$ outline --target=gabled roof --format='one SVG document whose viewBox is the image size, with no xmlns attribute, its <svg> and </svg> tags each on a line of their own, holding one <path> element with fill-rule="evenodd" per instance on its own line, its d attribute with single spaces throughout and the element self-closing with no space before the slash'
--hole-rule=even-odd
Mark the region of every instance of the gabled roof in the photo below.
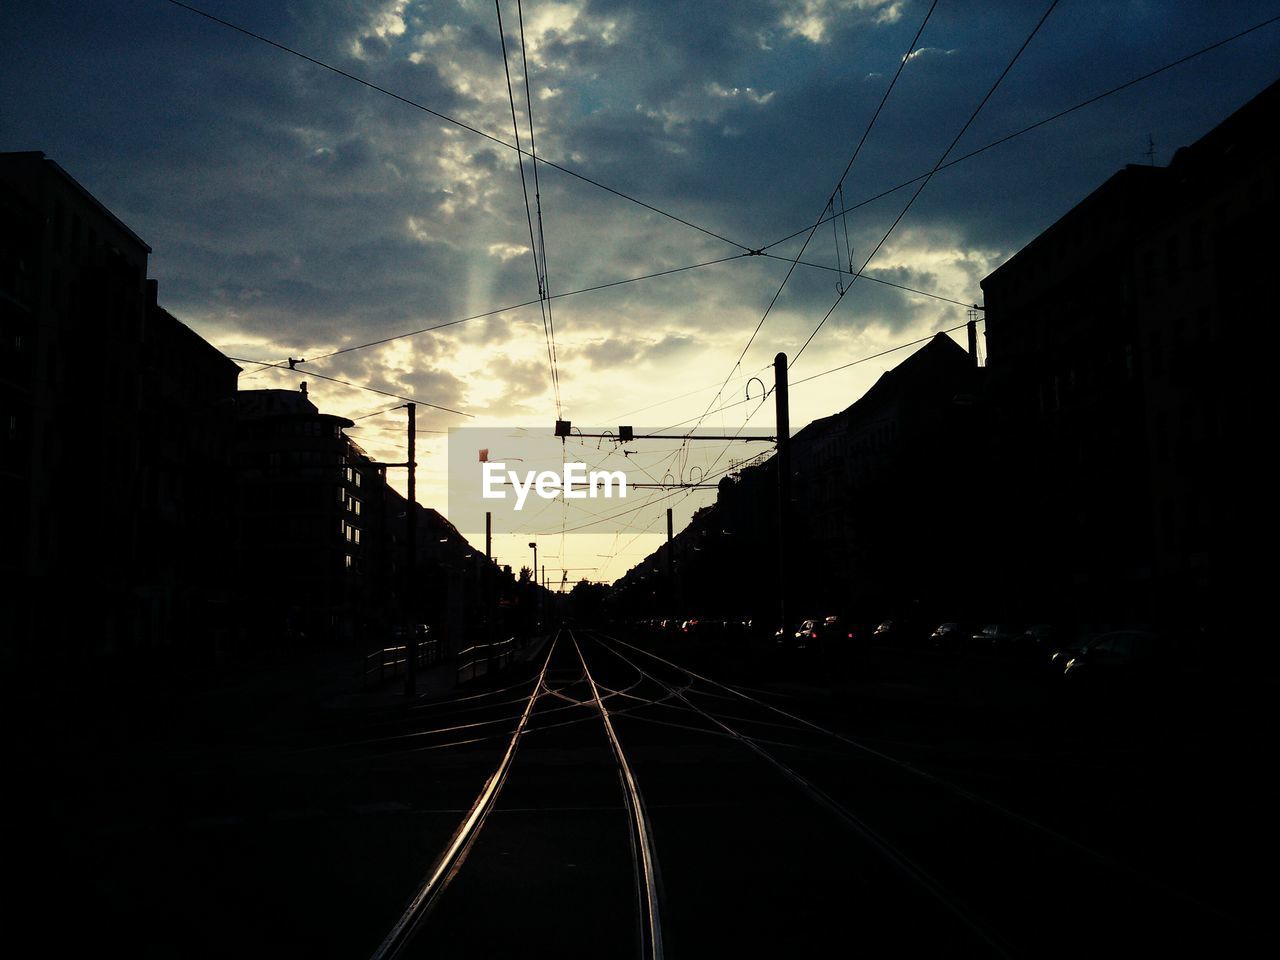
<svg viewBox="0 0 1280 960">
<path fill-rule="evenodd" d="M 968 366 L 972 363 L 967 352 L 945 333 L 938 333 L 919 350 L 909 356 L 896 366 L 884 372 L 866 393 L 839 413 L 813 421 L 793 436 L 792 441 L 815 440 L 824 432 L 844 424 L 862 415 L 870 409 L 889 402 L 925 383 L 937 375 L 940 366 Z"/>
</svg>

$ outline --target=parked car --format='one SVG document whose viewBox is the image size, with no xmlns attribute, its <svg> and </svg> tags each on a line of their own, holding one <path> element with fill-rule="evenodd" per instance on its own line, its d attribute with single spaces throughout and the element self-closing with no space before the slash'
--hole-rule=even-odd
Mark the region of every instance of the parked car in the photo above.
<svg viewBox="0 0 1280 960">
<path fill-rule="evenodd" d="M 1020 627 L 1003 623 L 985 625 L 979 632 L 972 634 L 972 641 L 974 648 L 980 652 L 987 652 L 1005 655 L 1015 652 L 1023 633 Z"/>
<path fill-rule="evenodd" d="M 793 633 L 793 647 L 798 650 L 818 649 L 820 647 L 821 633 L 824 621 L 816 619 L 804 620 L 799 628 Z"/>
<path fill-rule="evenodd" d="M 845 617 L 834 615 L 825 618 L 819 629 L 820 636 L 824 643 L 833 647 L 846 647 L 862 639 L 865 629 L 849 622 Z"/>
<path fill-rule="evenodd" d="M 1031 650 L 1047 655 L 1067 642 L 1070 638 L 1069 630 L 1057 624 L 1034 624 L 1027 627 L 1023 633 L 1022 640 L 1023 645 Z"/>
<path fill-rule="evenodd" d="M 1051 673 L 1056 676 L 1060 677 L 1064 671 L 1067 664 L 1075 657 L 1091 642 L 1100 635 L 1096 630 L 1083 630 L 1072 634 L 1065 634 L 1059 638 L 1058 642 L 1048 653 L 1046 661 Z"/>
<path fill-rule="evenodd" d="M 945 653 L 953 653 L 968 652 L 971 648 L 972 629 L 961 622 L 944 622 L 935 628 L 930 635 L 929 642 L 937 651 Z"/>
<path fill-rule="evenodd" d="M 1177 649 L 1171 638 L 1146 629 L 1125 629 L 1104 633 L 1095 637 L 1064 664 L 1063 678 L 1075 687 L 1088 687 L 1097 691 L 1125 689 L 1132 691 L 1169 676 L 1176 669 Z"/>
<path fill-rule="evenodd" d="M 892 643 L 898 632 L 895 621 L 891 620 L 887 620 L 879 623 L 874 629 L 872 633 L 872 639 L 874 643 L 887 644 Z"/>
</svg>

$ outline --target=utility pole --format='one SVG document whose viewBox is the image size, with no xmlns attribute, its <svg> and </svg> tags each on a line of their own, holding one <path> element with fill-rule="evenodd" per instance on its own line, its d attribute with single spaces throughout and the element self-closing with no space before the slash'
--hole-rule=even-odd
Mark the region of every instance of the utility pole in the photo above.
<svg viewBox="0 0 1280 960">
<path fill-rule="evenodd" d="M 664 605 L 666 613 L 670 614 L 674 612 L 673 543 L 673 519 L 672 508 L 668 507 L 666 511 L 667 543 L 667 549 L 665 559 L 666 589 L 666 596 Z"/>
<path fill-rule="evenodd" d="M 493 598 L 491 594 L 492 574 L 491 544 L 492 516 L 490 511 L 486 511 L 485 554 L 485 561 L 480 585 L 482 612 L 482 625 L 484 639 L 489 651 L 489 673 L 493 673 L 493 648 L 495 620 Z"/>
<path fill-rule="evenodd" d="M 779 351 L 774 360 L 775 383 L 778 487 L 779 504 L 778 521 L 778 578 L 780 627 L 785 630 L 788 624 L 789 565 L 787 552 L 791 526 L 791 479 L 790 456 L 789 405 L 786 354 Z"/>
<path fill-rule="evenodd" d="M 416 469 L 416 403 L 406 403 L 407 412 L 408 447 L 407 468 L 408 472 L 407 487 L 408 500 L 406 541 L 408 554 L 406 566 L 406 605 L 411 614 L 406 649 L 406 667 L 405 696 L 416 696 L 417 610 L 414 601 L 416 584 L 417 536 Z"/>
<path fill-rule="evenodd" d="M 538 588 L 538 572 L 537 547 L 536 540 L 528 544 L 533 550 L 533 565 L 530 578 L 534 585 L 536 605 L 537 629 L 541 633 L 541 625 L 542 603 L 541 594 Z"/>
<path fill-rule="evenodd" d="M 968 344 L 968 350 L 972 364 L 976 368 L 979 364 L 978 359 L 977 332 L 976 328 L 977 312 L 976 308 L 970 308 L 968 311 L 968 319 L 966 324 Z"/>
</svg>

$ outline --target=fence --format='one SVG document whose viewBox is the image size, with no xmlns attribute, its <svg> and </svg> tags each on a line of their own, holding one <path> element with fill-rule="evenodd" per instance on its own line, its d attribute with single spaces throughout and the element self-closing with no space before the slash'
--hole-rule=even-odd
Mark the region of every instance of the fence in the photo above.
<svg viewBox="0 0 1280 960">
<path fill-rule="evenodd" d="M 408 645 L 400 644 L 373 651 L 365 657 L 363 668 L 363 683 L 366 688 L 380 684 L 389 678 L 393 678 L 404 673 L 408 662 Z M 426 637 L 417 641 L 414 661 L 417 669 L 424 669 L 440 662 L 440 649 L 438 637 Z"/>
<path fill-rule="evenodd" d="M 516 644 L 514 636 L 507 639 L 490 643 L 476 644 L 459 652 L 457 656 L 456 683 L 460 684 L 477 678 L 491 672 L 500 672 L 509 666 L 514 656 Z"/>
</svg>

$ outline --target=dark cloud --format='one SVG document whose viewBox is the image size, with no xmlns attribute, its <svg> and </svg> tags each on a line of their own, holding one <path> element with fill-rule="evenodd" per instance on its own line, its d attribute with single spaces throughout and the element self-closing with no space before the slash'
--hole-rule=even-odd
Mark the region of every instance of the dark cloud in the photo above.
<svg viewBox="0 0 1280 960">
<path fill-rule="evenodd" d="M 152 245 L 164 302 L 202 333 L 245 350 L 305 352 L 349 346 L 519 303 L 537 297 L 527 215 L 513 152 L 343 78 L 163 3 L 8 4 L 0 13 L 5 36 L 20 37 L 0 65 L 0 149 L 44 149 Z M 745 0 L 731 8 L 678 0 L 525 3 L 539 154 L 753 249 L 805 228 L 820 214 L 927 7 L 922 0 Z M 893 281 L 969 301 L 977 296 L 977 280 L 1127 162 L 1142 162 L 1149 134 L 1159 163 L 1275 79 L 1280 29 L 1274 27 L 936 175 L 869 270 Z M 756 257 L 555 300 L 561 374 L 570 401 L 639 407 L 667 379 L 703 368 L 706 380 L 726 372 L 777 291 L 787 264 Z M 513 131 L 492 6 L 442 2 L 301 4 L 209 0 L 211 11 L 509 141 Z M 1271 4 L 1251 0 L 1226 7 L 1184 2 L 1061 4 L 954 152 L 962 154 L 1264 18 Z M 844 185 L 844 203 L 852 206 L 931 168 L 1040 14 L 1020 1 L 940 4 Z M 400 391 L 412 388 L 460 402 L 478 397 L 493 416 L 545 415 L 550 391 L 542 322 L 535 306 L 425 334 L 324 368 Z M 559 294 L 735 253 L 733 246 L 546 166 L 539 168 L 551 290 Z M 953 321 L 959 308 L 860 280 L 810 348 L 817 360 L 862 329 L 898 337 Z M 798 267 L 757 340 L 761 363 L 782 345 L 796 346 L 834 303 L 836 278 L 829 271 Z M 857 263 L 876 246 L 911 194 L 911 188 L 852 210 L 847 227 Z M 805 252 L 805 260 L 834 266 L 840 241 L 824 226 Z M 513 20 L 507 24 L 519 88 L 520 59 Z M 795 255 L 804 235 L 769 252 Z M 505 384 L 505 393 L 482 392 L 480 381 Z M 617 403 L 623 390 L 646 399 Z"/>
</svg>

